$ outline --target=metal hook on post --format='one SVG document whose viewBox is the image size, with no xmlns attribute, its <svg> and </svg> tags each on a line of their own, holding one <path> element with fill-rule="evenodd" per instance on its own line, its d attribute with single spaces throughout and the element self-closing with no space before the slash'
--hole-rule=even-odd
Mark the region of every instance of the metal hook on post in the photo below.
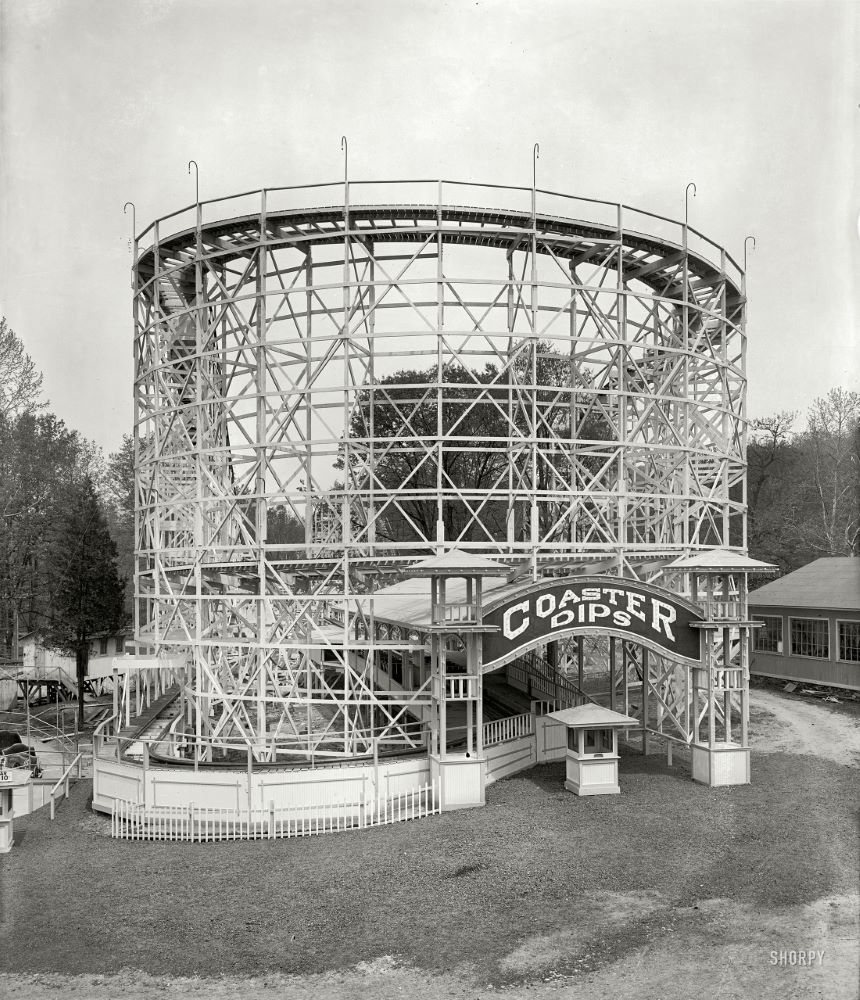
<svg viewBox="0 0 860 1000">
<path fill-rule="evenodd" d="M 348 142 L 346 136 L 342 136 L 341 141 L 341 148 L 344 153 L 344 184 L 348 184 Z"/>
<path fill-rule="evenodd" d="M 696 186 L 694 182 L 689 182 L 686 187 L 685 192 L 685 232 L 688 226 L 689 204 L 689 190 L 692 186 L 693 192 L 693 196 L 696 197 Z"/>
<path fill-rule="evenodd" d="M 129 205 L 132 207 L 132 237 L 130 241 L 129 251 L 133 253 L 133 244 L 136 237 L 136 208 L 134 203 L 128 200 L 123 207 L 124 214 L 127 214 L 127 209 Z M 134 287 L 134 275 L 132 275 L 131 286 L 133 290 Z"/>
<path fill-rule="evenodd" d="M 747 245 L 749 241 L 752 241 L 752 246 L 755 251 L 756 247 L 756 241 L 754 236 L 750 235 L 745 237 L 744 242 L 744 277 L 746 274 L 747 268 L 748 250 Z"/>
<path fill-rule="evenodd" d="M 124 214 L 127 214 L 126 211 L 129 205 L 132 207 L 132 241 L 136 236 L 136 208 L 134 202 L 128 201 L 123 205 L 123 210 Z"/>
<path fill-rule="evenodd" d="M 533 190 L 536 190 L 536 164 L 539 157 L 539 143 L 535 142 L 533 149 Z"/>
<path fill-rule="evenodd" d="M 197 162 L 193 159 L 188 161 L 188 172 L 190 175 L 192 163 L 194 165 L 195 171 L 195 203 L 199 205 L 199 168 Z"/>
</svg>

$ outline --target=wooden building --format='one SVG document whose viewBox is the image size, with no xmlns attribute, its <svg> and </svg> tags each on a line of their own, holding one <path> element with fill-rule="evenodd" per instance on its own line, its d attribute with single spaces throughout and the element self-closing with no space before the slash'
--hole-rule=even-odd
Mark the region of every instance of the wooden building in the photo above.
<svg viewBox="0 0 860 1000">
<path fill-rule="evenodd" d="M 751 674 L 795 681 L 860 690 L 860 559 L 853 557 L 826 557 L 817 560 L 775 581 L 768 583 L 749 594 L 749 608 L 752 619 L 764 623 L 754 635 Z"/>
</svg>

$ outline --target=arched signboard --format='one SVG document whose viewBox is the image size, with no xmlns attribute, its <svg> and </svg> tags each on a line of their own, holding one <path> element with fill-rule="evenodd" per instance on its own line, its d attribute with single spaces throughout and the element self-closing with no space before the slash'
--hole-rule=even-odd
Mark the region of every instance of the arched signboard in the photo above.
<svg viewBox="0 0 860 1000">
<path fill-rule="evenodd" d="M 509 660 L 520 651 L 561 634 L 602 631 L 641 642 L 676 658 L 699 662 L 701 655 L 700 630 L 694 629 L 691 623 L 703 620 L 703 613 L 697 606 L 661 588 L 618 577 L 577 577 L 534 584 L 507 598 L 495 607 L 490 603 L 483 615 L 483 624 L 498 629 L 483 636 L 483 670 L 489 670 Z"/>
</svg>

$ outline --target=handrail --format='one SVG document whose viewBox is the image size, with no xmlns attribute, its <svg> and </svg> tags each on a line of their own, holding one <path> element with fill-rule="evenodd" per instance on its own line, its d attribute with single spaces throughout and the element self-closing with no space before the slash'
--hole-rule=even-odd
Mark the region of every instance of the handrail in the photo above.
<svg viewBox="0 0 860 1000">
<path fill-rule="evenodd" d="M 741 266 L 726 249 L 695 228 L 679 220 L 630 205 L 622 201 L 601 199 L 527 186 L 474 182 L 444 178 L 438 179 L 418 178 L 401 178 L 378 180 L 350 180 L 349 185 L 353 192 L 362 187 L 374 187 L 392 185 L 426 185 L 484 189 L 526 193 L 534 191 L 536 195 L 610 208 L 623 218 L 624 213 L 634 213 L 639 216 L 678 227 L 679 231 L 695 236 L 710 248 L 709 253 L 717 250 L 717 258 L 725 257 L 725 262 L 706 258 L 708 262 L 725 270 L 730 263 L 739 274 L 744 274 Z M 341 180 L 332 182 L 263 187 L 229 195 L 209 199 L 183 207 L 156 219 L 137 235 L 138 243 L 158 226 L 182 215 L 207 206 L 259 196 L 262 200 L 265 196 L 278 193 L 342 187 Z M 189 230 L 195 229 L 197 225 L 190 225 Z M 178 234 L 172 233 L 165 238 L 169 238 Z M 302 206 L 306 208 L 321 206 Z M 250 215 L 258 213 L 244 213 Z"/>
<path fill-rule="evenodd" d="M 119 718 L 119 713 L 115 713 L 104 720 L 95 728 L 92 735 L 94 741 L 97 736 L 103 738 L 105 733 L 101 732 L 103 728 Z"/>
<path fill-rule="evenodd" d="M 528 735 L 534 732 L 533 713 L 528 712 L 485 723 L 484 722 L 482 735 L 484 748 Z"/>
<path fill-rule="evenodd" d="M 81 765 L 83 754 L 79 752 L 76 757 L 72 760 L 61 777 L 52 788 L 50 794 L 50 817 L 53 822 L 55 815 L 55 795 L 60 786 L 64 784 L 64 797 L 69 797 L 69 788 L 70 774 L 73 767 L 77 764 L 78 770 L 78 778 L 80 779 L 82 775 L 82 769 Z"/>
</svg>

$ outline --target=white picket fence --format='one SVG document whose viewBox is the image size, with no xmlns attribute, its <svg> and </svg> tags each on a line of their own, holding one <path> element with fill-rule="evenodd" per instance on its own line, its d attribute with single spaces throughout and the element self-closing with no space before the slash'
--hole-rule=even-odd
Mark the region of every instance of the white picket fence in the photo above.
<svg viewBox="0 0 860 1000">
<path fill-rule="evenodd" d="M 483 746 L 487 747 L 495 744 L 529 735 L 534 731 L 533 714 L 526 713 L 513 716 L 483 724 Z"/>
<path fill-rule="evenodd" d="M 388 798 L 276 808 L 272 802 L 267 809 L 231 809 L 194 807 L 193 802 L 187 806 L 147 806 L 115 799 L 112 810 L 112 836 L 122 839 L 172 841 L 200 841 L 249 840 L 291 838 L 354 829 L 362 829 L 422 818 L 441 813 L 438 780 Z"/>
</svg>

